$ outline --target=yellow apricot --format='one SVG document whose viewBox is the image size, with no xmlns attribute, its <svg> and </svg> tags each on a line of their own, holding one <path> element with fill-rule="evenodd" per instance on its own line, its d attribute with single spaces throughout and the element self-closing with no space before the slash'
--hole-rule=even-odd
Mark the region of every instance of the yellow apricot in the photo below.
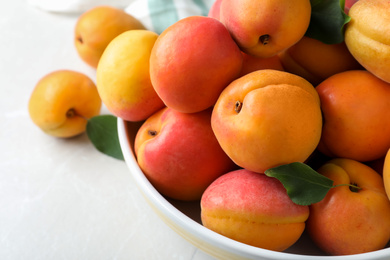
<svg viewBox="0 0 390 260">
<path fill-rule="evenodd" d="M 386 0 L 378 0 L 374 1 L 368 0 L 359 0 L 353 5 L 349 11 L 349 16 L 351 17 L 351 21 L 347 24 L 345 32 L 345 42 L 348 48 L 351 53 L 361 65 L 376 76 L 385 81 L 390 83 L 390 36 L 390 18 L 389 14 L 390 10 L 390 2 Z"/>
<path fill-rule="evenodd" d="M 87 11 L 80 16 L 75 26 L 74 37 L 74 43 L 80 58 L 92 67 L 96 68 L 99 60 L 104 50 L 111 40 L 120 34 L 128 30 L 139 29 L 145 29 L 144 25 L 134 17 L 120 9 L 108 6 L 98 6 Z"/>
<path fill-rule="evenodd" d="M 46 133 L 53 136 L 66 138 L 75 136 L 84 132 L 88 119 L 99 114 L 101 106 L 101 100 L 94 83 L 88 76 L 79 72 L 68 70 L 59 70 L 50 73 L 41 78 L 35 87 L 31 95 L 28 106 L 29 115 L 34 123 Z"/>
<path fill-rule="evenodd" d="M 103 54 L 97 68 L 96 74 L 98 91 L 104 104 L 114 115 L 128 121 L 142 121 L 157 111 L 164 107 L 164 103 L 157 94 L 151 82 L 149 70 L 149 61 L 152 49 L 158 37 L 157 33 L 146 30 L 129 30 L 119 35 L 110 42 Z"/>
</svg>

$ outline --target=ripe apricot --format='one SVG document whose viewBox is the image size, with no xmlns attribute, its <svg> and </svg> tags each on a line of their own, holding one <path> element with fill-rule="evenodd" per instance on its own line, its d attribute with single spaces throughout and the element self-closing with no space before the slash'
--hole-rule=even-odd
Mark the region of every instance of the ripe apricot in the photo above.
<svg viewBox="0 0 390 260">
<path fill-rule="evenodd" d="M 75 136 L 84 132 L 86 128 L 87 120 L 88 119 L 99 114 L 102 103 L 96 87 L 94 83 L 89 77 L 82 73 L 69 70 L 58 70 L 50 73 L 41 78 L 35 87 L 31 95 L 28 106 L 29 113 L 32 121 L 46 133 L 53 136 L 66 138 Z"/>
<path fill-rule="evenodd" d="M 110 111 L 116 116 L 128 121 L 141 121 L 146 119 L 165 106 L 159 97 L 153 87 L 150 79 L 149 68 L 149 60 L 152 49 L 158 36 L 157 33 L 147 30 L 129 30 L 115 37 L 106 48 L 102 55 L 96 71 L 96 82 L 99 93 L 103 102 Z"/>
<path fill-rule="evenodd" d="M 120 9 L 109 6 L 97 6 L 85 12 L 79 17 L 75 26 L 74 37 L 74 42 L 77 52 L 82 60 L 92 67 L 96 68 L 103 52 L 112 39 L 113 39 L 120 34 L 126 31 L 136 29 L 146 29 L 140 21 Z"/>
<path fill-rule="evenodd" d="M 174 199 L 184 201 L 199 200 L 205 189 L 217 178 L 228 171 L 235 168 L 234 164 L 221 148 L 212 131 L 210 121 L 211 113 L 211 109 L 195 113 L 182 113 L 166 107 L 157 112 L 148 118 L 140 127 L 135 137 L 134 150 L 139 166 L 152 184 L 161 194 Z"/>
<path fill-rule="evenodd" d="M 389 241 L 390 237 L 390 203 L 386 195 L 381 175 L 376 172 L 371 168 L 364 164 L 354 160 L 342 158 L 336 158 L 327 162 L 318 169 L 318 172 L 334 181 L 333 185 L 343 185 L 332 188 L 320 202 L 315 203 L 310 206 L 310 214 L 307 223 L 307 229 L 308 233 L 315 243 L 323 250 L 332 255 L 348 255 L 368 252 L 378 250 L 384 248 Z M 354 187 L 347 186 L 344 184 L 352 184 Z"/>
<path fill-rule="evenodd" d="M 224 23 L 241 49 L 245 52 L 252 55 L 264 58 L 273 56 L 296 43 L 303 37 L 310 23 L 311 11 L 311 5 L 309 0 L 265 0 L 261 1 L 245 0 L 221 0 L 219 17 L 221 22 Z"/>
<path fill-rule="evenodd" d="M 267 169 L 279 165 L 298 161 L 303 162 L 310 156 L 317 146 L 321 135 L 322 119 L 318 94 L 313 86 L 303 78 L 293 74 L 276 70 L 258 70 L 235 80 L 224 89 L 214 107 L 212 118 L 212 126 L 215 134 L 222 147 L 237 165 L 255 172 L 263 172 Z"/>
<path fill-rule="evenodd" d="M 390 36 L 390 18 L 389 14 L 390 10 L 390 2 L 387 0 L 378 0 L 374 1 L 370 0 L 360 0 L 353 4 L 349 11 L 349 16 L 351 17 L 351 21 L 346 25 L 345 36 L 345 42 L 350 52 L 362 66 L 372 73 L 386 82 L 390 82 Z"/>
<path fill-rule="evenodd" d="M 349 70 L 362 69 L 362 67 L 349 52 L 344 42 L 337 44 L 325 44 L 318 40 L 311 38 L 305 36 L 297 43 L 286 50 L 279 54 L 280 59 L 285 71 L 296 74 L 306 79 L 315 86 L 317 85 L 327 78 L 337 73 Z"/>
<path fill-rule="evenodd" d="M 324 120 L 322 135 L 318 149 L 325 154 L 332 157 L 339 157 L 352 159 L 363 162 L 379 159 L 385 155 L 390 146 L 390 84 L 378 78 L 368 71 L 360 70 L 339 73 L 330 77 L 317 86 L 316 90 L 319 94 Z"/>
<path fill-rule="evenodd" d="M 206 189 L 201 199 L 201 219 L 204 226 L 218 233 L 240 242 L 254 246 L 277 251 L 282 251 L 288 248 L 298 240 L 305 228 L 305 222 L 309 215 L 309 207 L 294 204 L 287 194 L 286 190 L 278 180 L 265 175 L 249 171 L 245 169 L 241 169 L 226 173 L 217 179 Z"/>
<path fill-rule="evenodd" d="M 181 112 L 188 113 L 192 113 L 201 111 L 213 106 L 222 90 L 233 80 L 239 75 L 242 65 L 242 56 L 240 50 L 223 24 L 219 21 L 211 17 L 195 16 L 191 16 L 180 20 L 169 27 L 158 37 L 150 55 L 150 76 L 152 84 L 157 93 L 163 101 L 166 106 Z"/>
</svg>

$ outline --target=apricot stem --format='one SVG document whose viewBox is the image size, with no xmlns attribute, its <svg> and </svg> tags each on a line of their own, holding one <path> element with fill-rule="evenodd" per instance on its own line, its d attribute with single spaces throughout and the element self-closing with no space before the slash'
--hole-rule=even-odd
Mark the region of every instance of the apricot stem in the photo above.
<svg viewBox="0 0 390 260">
<path fill-rule="evenodd" d="M 357 192 L 362 189 L 362 188 L 357 185 L 356 183 L 351 183 L 353 184 L 343 184 L 333 185 L 332 188 L 338 187 L 341 186 L 349 186 L 349 189 L 353 192 Z"/>
<path fill-rule="evenodd" d="M 73 108 L 69 109 L 66 113 L 66 117 L 68 118 L 71 118 L 75 116 L 76 114 L 75 110 Z"/>
<path fill-rule="evenodd" d="M 242 102 L 238 101 L 236 101 L 235 106 L 235 112 L 238 113 L 241 111 L 242 107 Z"/>
<path fill-rule="evenodd" d="M 82 118 L 88 121 L 88 118 L 85 117 L 77 113 L 75 109 L 73 108 L 69 109 L 66 113 L 66 117 L 68 118 L 71 118 L 77 116 Z"/>
<path fill-rule="evenodd" d="M 260 42 L 264 45 L 268 44 L 269 42 L 269 38 L 271 37 L 267 34 L 263 35 L 261 35 L 259 39 L 260 39 Z"/>
</svg>

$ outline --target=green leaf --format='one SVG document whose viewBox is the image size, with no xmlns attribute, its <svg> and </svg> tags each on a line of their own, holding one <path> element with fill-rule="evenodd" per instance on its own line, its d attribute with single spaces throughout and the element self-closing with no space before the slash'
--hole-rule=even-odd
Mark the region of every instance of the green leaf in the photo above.
<svg viewBox="0 0 390 260">
<path fill-rule="evenodd" d="M 124 160 L 124 159 L 120 145 L 117 130 L 117 117 L 110 115 L 100 115 L 89 119 L 86 128 L 86 132 L 90 140 L 93 144 L 97 150 L 109 156 L 113 157 L 117 159 Z"/>
<path fill-rule="evenodd" d="M 312 8 L 311 19 L 309 27 L 305 35 L 308 37 L 316 39 L 324 43 L 329 44 L 335 44 L 340 43 L 344 41 L 344 26 L 350 21 L 350 17 L 344 12 L 345 0 L 310 0 Z"/>
<path fill-rule="evenodd" d="M 325 197 L 327 193 L 333 186 L 333 180 L 330 179 L 320 174 L 314 170 L 309 166 L 303 163 L 297 162 L 292 163 L 279 166 L 266 170 L 265 173 L 267 176 L 277 178 L 283 185 L 286 189 L 289 196 L 293 202 L 299 205 L 309 205 L 321 201 Z"/>
</svg>

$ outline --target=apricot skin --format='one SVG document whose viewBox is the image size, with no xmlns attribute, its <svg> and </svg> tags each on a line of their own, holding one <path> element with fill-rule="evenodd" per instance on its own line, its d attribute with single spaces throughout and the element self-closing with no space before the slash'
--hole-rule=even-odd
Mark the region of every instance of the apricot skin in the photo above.
<svg viewBox="0 0 390 260">
<path fill-rule="evenodd" d="M 352 159 L 363 162 L 375 160 L 384 156 L 390 146 L 390 84 L 381 80 L 368 71 L 358 70 L 353 71 L 348 71 L 336 74 L 323 81 L 316 88 L 321 100 L 321 108 L 323 113 L 324 121 L 321 139 L 318 148 L 321 152 L 331 157 L 339 157 Z"/>
<path fill-rule="evenodd" d="M 210 9 L 208 15 L 208 17 L 211 17 L 217 19 L 218 21 L 220 17 L 219 12 L 220 14 L 220 7 L 222 0 L 215 0 Z"/>
<path fill-rule="evenodd" d="M 257 70 L 268 69 L 278 70 L 283 71 L 285 70 L 280 59 L 278 55 L 273 56 L 268 58 L 261 58 L 250 55 L 247 54 L 243 52 L 243 63 L 241 71 L 239 77 L 243 76 L 251 72 L 253 72 Z"/>
</svg>

